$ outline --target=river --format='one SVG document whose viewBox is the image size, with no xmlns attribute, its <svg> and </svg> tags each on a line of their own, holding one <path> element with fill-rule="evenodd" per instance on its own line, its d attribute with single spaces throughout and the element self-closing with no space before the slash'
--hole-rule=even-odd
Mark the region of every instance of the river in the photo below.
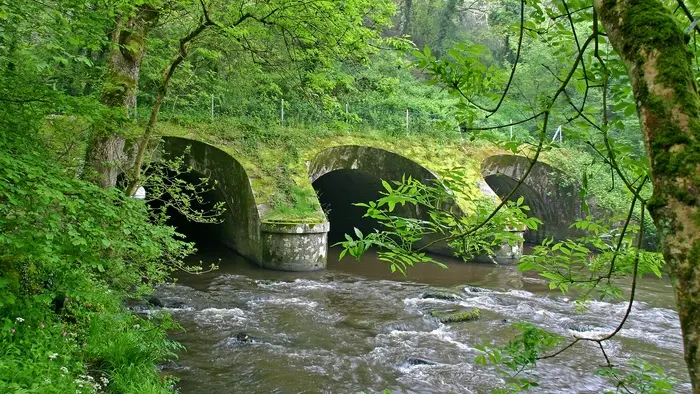
<svg viewBox="0 0 700 394">
<path fill-rule="evenodd" d="M 592 302 L 587 312 L 579 313 L 570 297 L 548 290 L 545 282 L 536 276 L 519 272 L 512 266 L 466 263 L 447 258 L 439 258 L 449 269 L 427 264 L 410 269 L 407 278 L 392 272 L 370 252 L 360 263 L 347 257 L 338 263 L 338 250 L 330 250 L 328 270 L 309 273 L 264 271 L 238 255 L 220 246 L 207 246 L 193 258 L 205 263 L 220 261 L 220 270 L 198 276 L 180 275 L 177 284 L 162 286 L 156 293 L 186 330 L 171 336 L 186 347 L 177 361 L 163 366 L 165 371 L 180 378 L 180 392 L 197 394 L 242 393 L 379 393 L 388 388 L 394 393 L 489 393 L 503 383 L 491 366 L 481 367 L 473 362 L 479 351 L 473 347 L 483 343 L 505 343 L 515 332 L 510 323 L 527 321 L 564 336 L 602 334 L 614 330 L 627 306 L 626 302 Z M 642 279 L 630 319 L 617 337 L 604 345 L 613 362 L 621 365 L 636 356 L 658 365 L 680 380 L 676 392 L 691 392 L 682 355 L 680 330 L 670 282 L 654 278 Z M 613 388 L 606 379 L 593 373 L 603 362 L 599 348 L 584 342 L 556 358 L 539 362 L 537 370 L 541 386 L 534 393 L 598 393 Z M 445 324 L 430 316 L 430 311 L 477 307 L 482 311 L 479 321 Z M 456 300 L 423 299 L 425 292 L 448 291 L 459 295 Z M 244 331 L 253 341 L 242 343 L 235 338 Z M 419 358 L 432 364 L 415 364 L 410 358 Z"/>
</svg>

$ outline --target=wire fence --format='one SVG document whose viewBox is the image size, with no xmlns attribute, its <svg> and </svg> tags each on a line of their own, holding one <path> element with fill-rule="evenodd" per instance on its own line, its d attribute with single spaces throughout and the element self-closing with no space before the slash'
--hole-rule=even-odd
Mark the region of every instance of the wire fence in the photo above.
<svg viewBox="0 0 700 394">
<path fill-rule="evenodd" d="M 169 95 L 161 109 L 159 119 L 182 124 L 206 121 L 215 122 L 222 119 L 234 119 L 243 125 L 254 127 L 276 125 L 284 127 L 306 128 L 316 126 L 344 127 L 352 131 L 379 130 L 397 136 L 401 135 L 446 133 L 465 134 L 465 130 L 451 113 L 430 111 L 417 107 L 400 106 L 403 103 L 375 103 L 357 102 L 333 103 L 326 108 L 303 101 L 289 101 L 281 98 L 277 103 L 267 100 L 250 100 L 235 102 L 225 102 L 223 98 L 213 95 Z M 552 142 L 563 142 L 563 129 L 560 125 L 552 135 Z M 514 126 L 510 126 L 501 131 L 514 138 Z M 532 131 L 520 126 L 515 133 L 528 133 Z M 147 108 L 143 107 L 134 114 L 137 118 L 139 113 L 144 114 Z"/>
</svg>

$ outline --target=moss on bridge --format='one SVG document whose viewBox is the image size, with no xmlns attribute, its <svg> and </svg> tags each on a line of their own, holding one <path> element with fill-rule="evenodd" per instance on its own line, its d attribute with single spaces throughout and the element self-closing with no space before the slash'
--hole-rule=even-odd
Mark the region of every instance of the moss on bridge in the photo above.
<svg viewBox="0 0 700 394">
<path fill-rule="evenodd" d="M 262 221 L 303 222 L 319 222 L 325 219 L 309 177 L 308 164 L 319 152 L 335 146 L 350 145 L 368 146 L 393 152 L 412 160 L 440 176 L 457 166 L 465 168 L 467 181 L 481 181 L 480 164 L 485 157 L 502 152 L 492 144 L 484 142 L 463 142 L 456 134 L 453 138 L 414 135 L 404 136 L 388 136 L 382 132 L 355 134 L 344 131 L 310 130 L 276 127 L 264 130 L 257 129 L 245 130 L 222 123 L 199 124 L 186 127 L 162 122 L 158 127 L 159 135 L 189 138 L 209 143 L 227 152 L 237 159 L 247 171 L 252 181 L 258 204 L 264 204 Z"/>
<path fill-rule="evenodd" d="M 440 176 L 455 167 L 465 168 L 468 182 L 482 181 L 481 164 L 486 157 L 501 154 L 509 154 L 489 142 L 462 140 L 458 134 L 448 135 L 443 133 L 432 135 L 391 136 L 381 132 L 349 133 L 345 130 L 303 129 L 277 126 L 263 129 L 254 127 L 247 128 L 222 121 L 213 123 L 201 123 L 185 126 L 159 122 L 157 131 L 162 135 L 184 137 L 209 143 L 229 153 L 240 162 L 250 177 L 262 221 L 288 223 L 319 223 L 326 220 L 309 178 L 309 164 L 318 153 L 335 146 L 354 145 L 378 148 L 404 156 Z M 579 182 L 585 170 L 607 175 L 607 168 L 600 163 L 593 169 L 590 164 L 592 158 L 588 153 L 572 148 L 560 148 L 544 153 L 541 157 L 542 161 L 560 169 L 566 174 L 565 185 Z M 618 181 L 612 184 L 614 191 L 610 191 L 610 178 L 606 175 L 590 178 L 589 192 L 596 196 L 597 206 L 612 212 L 625 211 L 629 198 Z M 464 212 L 470 212 L 469 208 L 460 203 Z"/>
</svg>

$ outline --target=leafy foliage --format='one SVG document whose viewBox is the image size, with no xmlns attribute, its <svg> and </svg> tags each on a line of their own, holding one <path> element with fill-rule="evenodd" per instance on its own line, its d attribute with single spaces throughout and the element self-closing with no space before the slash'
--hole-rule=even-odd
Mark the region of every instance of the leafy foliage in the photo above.
<svg viewBox="0 0 700 394">
<path fill-rule="evenodd" d="M 636 264 L 638 268 L 638 275 L 652 274 L 661 279 L 664 261 L 661 254 L 638 249 L 635 245 L 635 235 L 640 233 L 631 225 L 621 234 L 621 229 L 610 224 L 619 223 L 622 218 L 600 219 L 596 220 L 590 217 L 578 220 L 571 226 L 585 231 L 585 236 L 556 242 L 550 238 L 543 241 L 541 245 L 535 247 L 532 254 L 523 256 L 518 266 L 520 271 L 535 271 L 548 280 L 550 289 L 558 289 L 563 293 L 568 293 L 572 285 L 580 291 L 578 301 L 585 304 L 592 292 L 596 292 L 601 300 L 620 298 L 622 294 L 617 279 L 631 275 Z"/>
<path fill-rule="evenodd" d="M 475 362 L 482 365 L 489 363 L 495 365 L 498 371 L 506 380 L 508 387 L 504 389 L 493 391 L 498 393 L 518 392 L 538 387 L 537 381 L 523 372 L 529 367 L 535 364 L 540 354 L 551 349 L 562 341 L 561 337 L 557 336 L 528 323 L 515 323 L 514 327 L 520 330 L 520 333 L 505 346 L 484 345 L 475 347 L 483 353 L 475 358 Z"/>
<path fill-rule="evenodd" d="M 634 359 L 629 362 L 627 368 L 622 367 L 614 368 L 604 368 L 600 369 L 596 372 L 598 375 L 607 377 L 616 383 L 616 390 L 606 392 L 606 394 L 634 392 L 641 394 L 660 394 L 675 393 L 674 386 L 677 382 L 674 378 L 668 375 L 658 366 L 650 364 L 642 360 Z"/>
<path fill-rule="evenodd" d="M 166 314 L 152 320 L 143 320 L 125 311 L 122 302 L 128 297 L 138 297 L 149 292 L 153 285 L 164 281 L 172 270 L 183 266 L 181 259 L 194 251 L 192 244 L 180 240 L 173 228 L 152 223 L 145 202 L 127 198 L 118 190 L 102 190 L 93 185 L 76 179 L 45 160 L 44 156 L 5 138 L 0 149 L 0 276 L 0 319 L 2 323 L 0 334 L 3 352 L 0 370 L 0 391 L 31 389 L 44 391 L 49 388 L 58 392 L 75 391 L 88 381 L 108 387 L 115 392 L 128 392 L 140 387 L 139 392 L 166 392 L 170 384 L 159 379 L 154 363 L 173 357 L 179 346 L 166 338 L 165 329 L 176 327 Z M 103 376 L 108 383 L 99 383 Z"/>
<path fill-rule="evenodd" d="M 341 253 L 341 258 L 347 253 L 359 259 L 370 247 L 378 247 L 378 259 L 389 263 L 392 272 L 398 271 L 405 275 L 407 268 L 419 263 L 429 262 L 445 267 L 424 252 L 427 247 L 442 242 L 447 243 L 465 260 L 481 254 L 492 256 L 503 244 L 511 245 L 521 241 L 519 232 L 526 228 L 536 229 L 540 221 L 527 215 L 529 208 L 523 204 L 523 197 L 515 202 L 509 202 L 504 209 L 493 215 L 494 201 L 484 197 L 476 186 L 466 182 L 463 170 L 453 169 L 444 177 L 428 185 L 409 177 L 404 177 L 401 182 L 382 182 L 385 189 L 383 196 L 377 202 L 359 203 L 355 205 L 367 208 L 365 216 L 377 220 L 383 229 L 366 235 L 355 229 L 356 238 L 346 235 L 347 240 L 340 243 L 344 249 Z"/>
</svg>

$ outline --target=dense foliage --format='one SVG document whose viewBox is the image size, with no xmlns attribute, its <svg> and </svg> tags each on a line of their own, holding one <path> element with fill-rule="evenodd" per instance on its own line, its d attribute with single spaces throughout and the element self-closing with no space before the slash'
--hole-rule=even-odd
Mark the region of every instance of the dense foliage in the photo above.
<svg viewBox="0 0 700 394">
<path fill-rule="evenodd" d="M 48 152 L 25 146 L 29 142 L 2 138 L 0 153 L 0 307 L 2 355 L 0 359 L 0 392 L 93 392 L 105 390 L 111 392 L 166 392 L 171 390 L 169 381 L 162 381 L 154 364 L 174 356 L 179 346 L 166 338 L 165 329 L 176 327 L 166 315 L 153 315 L 151 319 L 138 318 L 124 309 L 123 303 L 129 297 L 138 297 L 149 292 L 152 286 L 166 279 L 172 268 L 180 264 L 181 258 L 192 251 L 192 246 L 177 238 L 173 228 L 152 223 L 145 203 L 126 197 L 117 190 L 103 190 L 92 184 L 76 179 L 60 167 L 47 161 Z"/>
<path fill-rule="evenodd" d="M 260 142 L 294 148 L 309 141 L 299 130 L 323 134 L 377 131 L 388 139 L 410 134 L 455 139 L 467 137 L 496 143 L 502 150 L 552 162 L 564 168 L 583 188 L 582 198 L 594 194 L 602 211 L 630 213 L 604 222 L 592 218 L 572 224 L 589 233 L 581 239 L 546 243 L 520 265 L 521 270 L 537 270 L 557 289 L 582 291 L 582 306 L 591 297 L 621 297 L 612 279 L 649 273 L 660 276 L 661 259 L 641 250 L 643 235 L 656 231 L 646 217 L 653 176 L 645 151 L 628 69 L 611 44 L 590 0 L 551 1 L 483 0 L 322 1 L 52 0 L 0 0 L 0 321 L 0 392 L 172 392 L 172 382 L 159 376 L 154 364 L 172 356 L 178 346 L 166 339 L 165 330 L 174 326 L 166 314 L 144 319 L 133 316 L 123 306 L 127 296 L 141 296 L 182 266 L 181 259 L 194 249 L 165 224 L 166 217 L 115 188 L 104 190 L 93 184 L 95 170 L 121 174 L 129 195 L 141 183 L 180 199 L 186 212 L 192 195 L 178 191 L 186 186 L 174 176 L 182 162 L 149 163 L 123 154 L 126 139 L 146 151 L 157 119 L 186 127 L 202 124 L 223 129 L 254 157 Z M 381 255 L 397 271 L 430 259 L 420 251 L 419 239 L 435 232 L 465 257 L 492 252 L 503 242 L 515 243 L 511 229 L 537 226 L 521 198 L 499 204 L 462 195 L 473 215 L 463 219 L 450 210 L 453 194 L 469 190 L 456 171 L 436 185 L 424 186 L 409 178 L 398 184 L 385 184 L 386 194 L 379 202 L 366 204 L 368 214 L 386 225 L 384 233 L 360 234 L 345 245 L 356 256 L 372 245 L 384 248 Z M 526 389 L 537 383 L 517 375 L 559 342 L 533 326 L 519 325 L 522 334 L 504 347 L 483 346 L 480 362 L 494 362 L 515 390 Z M 629 386 L 649 384 L 663 393 L 669 382 L 653 367 L 640 361 L 621 372 L 609 364 L 601 373 Z M 653 4 L 636 22 L 691 20 L 695 5 L 667 1 Z M 312 210 L 308 195 L 284 178 L 276 208 L 280 213 Z M 419 205 L 433 220 L 417 221 L 394 214 L 405 204 Z M 671 25 L 669 37 L 679 38 L 681 29 Z M 149 177 L 140 175 L 141 166 L 155 169 Z M 212 219 L 196 211 L 191 219 Z M 287 178 L 283 167 L 272 176 Z M 552 140 L 558 127 L 564 139 Z M 664 170 L 683 167 L 676 162 Z M 696 55 L 696 47 L 682 49 Z"/>
</svg>

